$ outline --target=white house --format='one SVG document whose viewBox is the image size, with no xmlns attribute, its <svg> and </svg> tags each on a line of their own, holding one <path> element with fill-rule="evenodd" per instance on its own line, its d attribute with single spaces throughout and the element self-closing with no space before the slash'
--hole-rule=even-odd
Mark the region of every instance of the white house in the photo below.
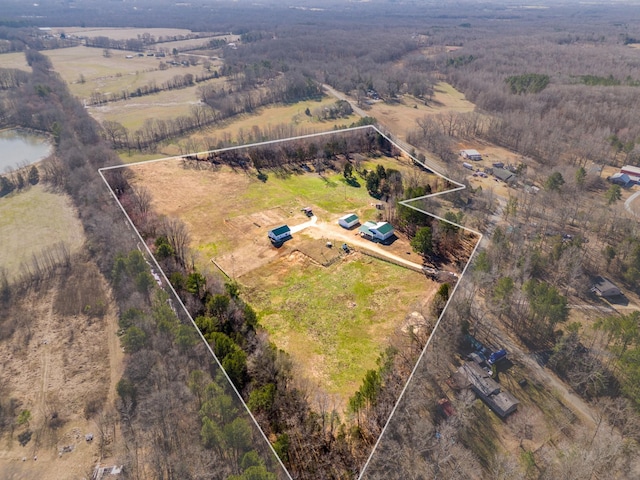
<svg viewBox="0 0 640 480">
<path fill-rule="evenodd" d="M 343 227 L 344 228 L 349 229 L 353 227 L 358 224 L 359 224 L 359 219 L 357 215 L 353 214 L 347 214 L 339 219 L 338 221 L 339 225 Z"/>
<path fill-rule="evenodd" d="M 290 227 L 286 225 L 281 226 L 273 229 L 268 232 L 269 238 L 275 243 L 281 242 L 291 237 L 291 231 Z"/>
<path fill-rule="evenodd" d="M 384 241 L 388 239 L 394 235 L 394 230 L 391 224 L 387 222 L 374 222 L 368 221 L 360 227 L 359 231 L 361 235 L 371 240 Z"/>
</svg>

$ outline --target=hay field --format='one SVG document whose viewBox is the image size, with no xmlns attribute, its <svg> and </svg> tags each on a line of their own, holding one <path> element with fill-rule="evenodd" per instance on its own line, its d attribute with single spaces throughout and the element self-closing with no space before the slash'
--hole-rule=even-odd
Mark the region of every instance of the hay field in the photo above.
<svg viewBox="0 0 640 480">
<path fill-rule="evenodd" d="M 54 29 L 54 33 L 58 34 L 62 33 L 84 37 L 98 37 L 103 36 L 115 40 L 119 40 L 136 39 L 146 33 L 150 34 L 157 39 L 161 37 L 170 37 L 180 35 L 187 35 L 193 33 L 189 30 L 176 28 L 133 28 L 123 27 L 111 28 L 107 27 L 103 28 L 85 27 L 62 27 Z"/>
<path fill-rule="evenodd" d="M 26 61 L 24 52 L 12 52 L 10 53 L 6 53 L 0 54 L 0 65 L 4 68 L 13 68 L 26 71 L 31 73 L 31 68 Z"/>
<path fill-rule="evenodd" d="M 161 119 L 165 120 L 172 119 L 182 115 L 189 115 L 192 107 L 200 103 L 200 99 L 197 91 L 199 87 L 205 84 L 210 84 L 222 87 L 226 83 L 225 79 L 220 78 L 202 82 L 190 87 L 159 92 L 154 94 L 117 101 L 98 106 L 87 106 L 89 113 L 100 122 L 107 120 L 119 122 L 131 131 L 142 128 L 146 119 Z M 174 69 L 176 74 L 182 74 L 180 69 Z"/>
<path fill-rule="evenodd" d="M 14 278 L 18 274 L 21 262 L 30 262 L 32 256 L 59 242 L 64 242 L 73 253 L 80 248 L 84 241 L 83 228 L 70 201 L 67 196 L 48 192 L 42 185 L 36 185 L 23 192 L 17 193 L 0 199 L 0 236 L 3 240 L 0 252 L 0 265 L 6 268 L 9 274 L 9 278 Z"/>
<path fill-rule="evenodd" d="M 44 52 L 50 59 L 55 69 L 68 84 L 71 93 L 82 99 L 89 99 L 92 93 L 97 92 L 107 95 L 112 92 L 119 93 L 124 90 L 131 92 L 138 88 L 153 82 L 159 85 L 177 75 L 183 75 L 190 73 L 194 75 L 203 73 L 202 65 L 185 67 L 181 66 L 177 67 L 171 66 L 165 70 L 159 70 L 160 61 L 170 61 L 168 57 L 162 59 L 145 56 L 139 57 L 136 52 L 112 50 L 110 57 L 104 57 L 103 49 L 81 46 L 69 48 L 53 50 Z M 134 58 L 125 58 L 131 54 Z"/>
</svg>

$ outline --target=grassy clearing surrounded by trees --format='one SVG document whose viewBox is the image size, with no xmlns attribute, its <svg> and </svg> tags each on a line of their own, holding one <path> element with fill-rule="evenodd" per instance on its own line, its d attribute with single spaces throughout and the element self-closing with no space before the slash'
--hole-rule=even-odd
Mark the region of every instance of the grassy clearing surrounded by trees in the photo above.
<svg viewBox="0 0 640 480">
<path fill-rule="evenodd" d="M 236 173 L 226 166 L 216 171 L 185 168 L 180 161 L 169 161 L 132 166 L 134 188 L 144 188 L 151 194 L 153 211 L 183 220 L 191 236 L 191 246 L 202 254 L 196 261 L 199 271 L 207 271 L 212 257 L 244 286 L 243 298 L 255 307 L 273 342 L 292 356 L 303 375 L 325 393 L 333 396 L 343 412 L 348 399 L 358 388 L 365 373 L 376 367 L 376 361 L 411 312 L 424 311 L 437 285 L 420 274 L 373 258 L 353 254 L 325 268 L 314 262 L 306 255 L 316 247 L 329 251 L 321 240 L 312 240 L 302 232 L 280 249 L 273 248 L 267 238 L 267 230 L 282 223 L 297 225 L 308 220 L 300 209 L 310 205 L 321 221 L 333 222 L 345 212 L 355 212 L 363 219 L 374 218 L 377 212 L 363 180 L 358 177 L 361 187 L 347 185 L 342 173 L 326 172 L 322 177 L 316 173 L 278 175 L 270 169 L 265 182 L 258 180 L 254 172 Z M 384 158 L 363 160 L 361 166 L 370 170 L 382 162 L 387 168 L 395 167 L 408 176 L 409 162 Z M 423 172 L 416 172 L 427 181 L 430 176 Z"/>
<path fill-rule="evenodd" d="M 3 240 L 0 252 L 0 264 L 6 268 L 10 277 L 17 274 L 21 263 L 31 261 L 33 254 L 40 254 L 43 250 L 60 242 L 64 242 L 71 252 L 75 252 L 84 242 L 83 228 L 67 196 L 48 192 L 42 185 L 36 185 L 22 192 L 0 199 L 0 236 Z"/>
<path fill-rule="evenodd" d="M 318 385 L 323 392 L 336 397 L 336 403 L 344 409 L 348 399 L 359 387 L 366 372 L 376 368 L 376 360 L 388 345 L 393 334 L 401 328 L 406 317 L 413 311 L 421 311 L 429 291 L 434 289 L 434 284 L 418 273 L 375 259 L 357 254 L 326 268 L 311 262 L 301 254 L 282 258 L 242 278 L 248 287 L 243 295 L 257 310 L 261 325 L 267 329 L 273 342 L 290 354 L 305 377 Z"/>
</svg>

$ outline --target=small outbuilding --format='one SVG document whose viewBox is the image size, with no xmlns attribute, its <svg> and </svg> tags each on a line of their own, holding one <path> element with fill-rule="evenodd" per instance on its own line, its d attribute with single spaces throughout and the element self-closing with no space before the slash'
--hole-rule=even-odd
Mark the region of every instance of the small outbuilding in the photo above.
<svg viewBox="0 0 640 480">
<path fill-rule="evenodd" d="M 354 214 L 347 214 L 339 219 L 338 222 L 341 227 L 348 229 L 352 228 L 355 226 L 360 223 L 359 220 L 358 216 Z"/>
<path fill-rule="evenodd" d="M 603 297 L 613 297 L 617 296 L 622 295 L 622 291 L 618 287 L 605 277 L 597 276 L 591 289 L 591 291 L 598 296 Z"/>
<path fill-rule="evenodd" d="M 392 225 L 387 222 L 374 222 L 368 221 L 363 225 L 359 229 L 361 235 L 370 240 L 379 241 L 384 241 L 390 238 L 394 235 L 394 230 Z"/>
<path fill-rule="evenodd" d="M 282 242 L 287 239 L 291 237 L 291 228 L 287 225 L 283 225 L 269 231 L 268 236 L 272 242 L 277 243 Z"/>
</svg>

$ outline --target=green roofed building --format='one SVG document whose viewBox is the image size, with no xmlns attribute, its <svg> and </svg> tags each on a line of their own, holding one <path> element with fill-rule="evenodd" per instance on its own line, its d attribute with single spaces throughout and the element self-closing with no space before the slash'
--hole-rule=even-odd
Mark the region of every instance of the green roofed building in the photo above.
<svg viewBox="0 0 640 480">
<path fill-rule="evenodd" d="M 394 235 L 394 230 L 392 225 L 387 222 L 374 222 L 368 221 L 360 227 L 359 231 L 362 236 L 371 240 L 380 241 L 384 241 L 390 238 Z"/>
<path fill-rule="evenodd" d="M 339 219 L 338 221 L 339 225 L 343 227 L 344 228 L 349 229 L 360 223 L 359 220 L 358 216 L 354 214 L 347 214 Z"/>
</svg>

